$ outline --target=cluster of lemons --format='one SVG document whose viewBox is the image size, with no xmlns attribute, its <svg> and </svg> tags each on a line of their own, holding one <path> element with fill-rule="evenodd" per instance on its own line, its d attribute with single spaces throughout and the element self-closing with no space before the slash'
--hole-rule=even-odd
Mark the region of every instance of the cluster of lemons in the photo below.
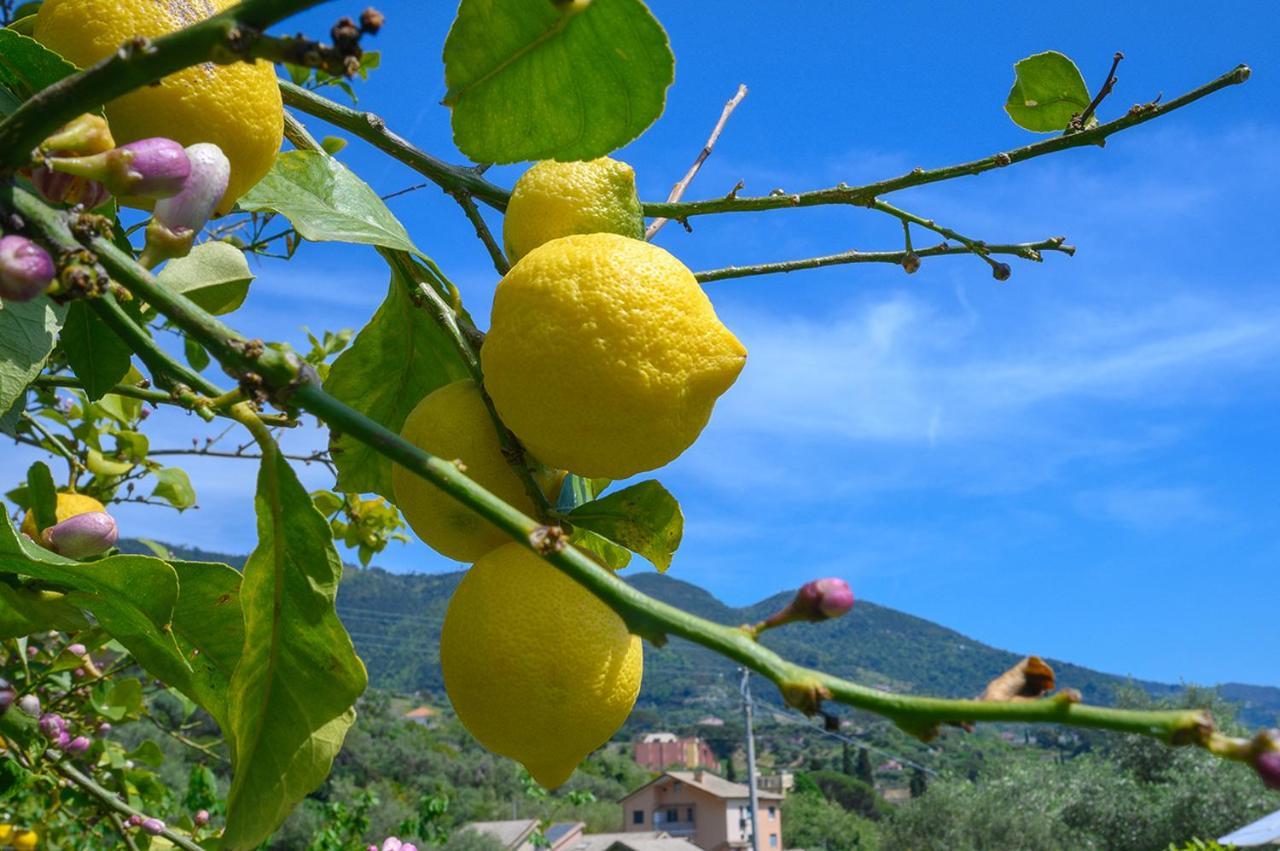
<svg viewBox="0 0 1280 851">
<path fill-rule="evenodd" d="M 37 832 L 31 829 L 19 828 L 7 823 L 0 823 L 0 848 L 11 848 L 15 851 L 33 851 L 39 846 L 39 836 Z"/>
<path fill-rule="evenodd" d="M 587 478 L 621 479 L 665 465 L 689 447 L 706 424 L 716 399 L 733 383 L 745 363 L 746 350 L 719 320 L 691 272 L 672 255 L 644 241 L 643 219 L 632 167 L 605 157 L 591 162 L 539 162 L 518 180 L 505 215 L 504 239 L 513 266 L 496 288 L 490 330 L 480 352 L 485 388 L 464 380 L 440 388 L 420 401 L 402 426 L 405 439 L 438 456 L 458 460 L 472 479 L 528 514 L 536 509 L 521 479 L 506 462 L 484 393 L 504 422 L 540 463 L 537 484 L 554 503 L 566 470 Z M 519 759 L 545 787 L 560 786 L 580 760 L 610 737 L 624 721 L 638 693 L 642 666 L 641 645 L 618 616 L 585 590 L 460 504 L 398 467 L 393 476 L 397 504 L 422 540 L 449 558 L 474 563 L 451 600 L 440 644 L 446 687 L 462 723 L 490 750 Z M 218 144 L 232 165 L 221 213 L 268 171 L 281 144 L 283 115 L 274 70 L 268 62 L 196 65 L 106 104 L 107 119 L 119 144 L 154 136 Z M 231 6 L 235 0 L 44 0 L 35 25 L 35 38 L 82 67 L 102 59 L 136 36 L 157 37 Z"/>
<path fill-rule="evenodd" d="M 746 350 L 720 321 L 692 273 L 668 252 L 643 240 L 643 220 L 632 167 L 607 157 L 589 162 L 540 162 L 517 181 L 504 219 L 504 241 L 513 266 L 496 287 L 491 325 L 480 352 L 485 389 L 501 419 L 547 471 L 536 482 L 554 504 L 565 470 L 583 477 L 621 479 L 664 465 L 688 448 L 706 425 L 716 399 L 733 383 L 745 363 Z M 537 781 L 550 788 L 562 784 L 586 755 L 609 739 L 627 717 L 638 693 L 642 671 L 642 647 L 618 615 L 580 586 L 464 506 L 400 467 L 393 474 L 396 501 L 417 535 L 451 559 L 474 562 L 450 602 L 440 642 L 446 690 L 461 721 L 485 747 L 521 761 Z M 480 388 L 466 379 L 440 388 L 423 399 L 406 419 L 401 436 L 434 455 L 460 461 L 467 475 L 525 513 L 535 513 L 534 501 L 508 462 Z"/>
</svg>

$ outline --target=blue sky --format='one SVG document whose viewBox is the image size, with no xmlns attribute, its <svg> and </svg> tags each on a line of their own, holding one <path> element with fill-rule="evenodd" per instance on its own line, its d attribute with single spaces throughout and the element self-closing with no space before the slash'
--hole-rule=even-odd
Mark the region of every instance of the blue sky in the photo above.
<svg viewBox="0 0 1280 851">
<path fill-rule="evenodd" d="M 1049 48 L 1069 54 L 1096 88 L 1115 49 L 1127 54 L 1103 119 L 1161 93 L 1171 98 L 1246 61 L 1253 80 L 1092 148 L 891 196 L 893 203 L 994 243 L 1067 235 L 1080 251 L 1035 265 L 1015 260 L 1013 280 L 999 285 L 976 257 L 933 259 L 911 278 L 895 267 L 853 266 L 709 284 L 718 312 L 751 351 L 743 376 L 720 403 L 700 442 L 657 476 L 681 499 L 687 518 L 685 540 L 670 572 L 739 605 L 825 574 L 846 577 L 860 597 L 929 618 L 1000 647 L 1064 658 L 1105 670 L 1170 681 L 1280 683 L 1276 579 L 1280 550 L 1280 469 L 1273 446 L 1280 420 L 1280 297 L 1272 252 L 1280 204 L 1280 88 L 1273 79 L 1280 25 L 1269 4 L 1077 4 L 1049 15 L 1004 4 L 969 4 L 961 16 L 918 2 L 857 10 L 836 1 L 781 4 L 653 0 L 678 58 L 664 118 L 618 156 L 636 166 L 642 197 L 658 200 L 684 171 L 738 82 L 751 89 L 687 197 L 722 195 L 741 178 L 751 193 L 852 184 L 989 154 L 1031 141 L 1001 110 L 1016 59 Z M 266 263 L 235 325 L 247 333 L 304 344 L 301 328 L 358 327 L 386 294 L 386 269 L 370 249 L 306 244 L 293 264 Z M 693 269 L 901 245 L 897 221 L 862 209 L 817 209 L 699 218 L 691 235 L 672 225 L 658 239 Z M 361 103 L 427 150 L 454 160 L 439 55 L 452 4 L 384 0 L 383 67 L 360 89 Z M 252 547 L 251 463 L 191 461 L 201 507 L 178 520 L 159 509 L 121 508 L 125 531 L 229 552 Z M 458 282 L 476 318 L 484 319 L 496 276 L 453 201 L 430 187 L 389 202 L 418 242 Z M 356 140 L 340 157 L 384 194 L 422 180 Z M 457 569 L 417 543 L 390 548 L 376 563 L 398 572 Z M 157 414 L 153 444 L 183 445 L 210 428 L 182 415 Z M 319 34 L 351 7 L 330 3 L 288 26 Z M 311 427 L 289 438 L 294 448 L 320 445 L 323 435 Z M 508 185 L 521 169 L 496 167 L 489 176 Z M 323 487 L 323 470 L 311 468 L 305 481 Z"/>
</svg>

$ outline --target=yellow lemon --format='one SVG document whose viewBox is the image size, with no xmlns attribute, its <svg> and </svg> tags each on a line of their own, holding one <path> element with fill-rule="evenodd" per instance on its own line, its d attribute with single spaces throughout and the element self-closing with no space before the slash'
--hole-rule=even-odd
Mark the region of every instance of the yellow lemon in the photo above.
<svg viewBox="0 0 1280 851">
<path fill-rule="evenodd" d="M 585 476 L 619 479 L 666 464 L 685 450 L 705 427 L 717 398 L 731 386 L 745 363 L 746 349 L 718 319 L 710 302 L 690 271 L 667 251 L 642 241 L 611 234 L 565 236 L 542 245 L 517 263 L 496 287 L 491 327 L 481 351 L 485 384 L 505 424 L 545 463 Z"/>
<path fill-rule="evenodd" d="M 14 828 L 12 824 L 4 823 L 0 823 L 0 845 L 10 844 L 14 833 Z"/>
<path fill-rule="evenodd" d="M 272 63 L 260 60 L 253 63 L 237 62 L 225 65 L 204 63 L 167 76 L 158 85 L 141 88 L 106 104 L 106 113 L 115 141 L 120 144 L 156 136 L 172 138 L 185 146 L 204 141 L 218 145 L 231 163 L 231 174 L 227 190 L 217 210 L 221 214 L 269 171 L 280 148 L 283 131 L 282 103 Z M 82 68 L 107 57 L 135 36 L 157 37 L 200 21 L 235 4 L 233 0 L 45 0 L 38 12 L 33 33 L 36 39 Z"/>
<path fill-rule="evenodd" d="M 628 164 L 605 157 L 590 161 L 568 162 L 543 161 L 534 165 L 518 179 L 509 200 L 504 219 L 504 241 L 510 261 L 514 263 L 535 248 L 553 239 L 574 234 L 608 232 L 639 239 L 643 236 L 644 227 L 641 206 L 636 190 L 634 169 Z"/>
<path fill-rule="evenodd" d="M 496 429 L 477 386 L 471 380 L 460 380 L 435 390 L 417 404 L 404 423 L 400 436 L 419 448 L 445 459 L 461 461 L 466 475 L 508 503 L 531 515 L 536 509 L 522 481 L 504 458 Z M 415 532 L 428 545 L 449 558 L 461 561 L 473 561 L 511 539 L 489 522 L 442 491 L 397 464 L 391 472 L 396 503 Z M 549 501 L 554 502 L 563 474 L 549 473 L 538 481 Z"/>
<path fill-rule="evenodd" d="M 11 841 L 15 851 L 34 851 L 38 847 L 39 837 L 38 833 L 33 830 L 19 830 L 13 837 Z"/>
<path fill-rule="evenodd" d="M 521 545 L 512 543 L 488 553 L 466 573 L 449 603 L 441 635 L 440 652 L 446 691 L 460 721 L 482 745 L 494 752 L 520 761 L 539 784 L 553 789 L 566 781 L 580 761 L 607 741 L 622 726 L 633 706 L 642 680 L 643 656 L 640 639 L 630 634 L 621 618 L 584 588 Z"/>
<path fill-rule="evenodd" d="M 86 513 L 105 512 L 106 508 L 102 503 L 91 497 L 76 493 L 57 493 L 56 498 L 56 505 L 55 510 L 56 522 L 61 522 L 75 516 Z M 38 543 L 40 542 L 40 536 L 34 515 L 31 511 L 27 511 L 20 528 L 22 532 Z"/>
</svg>

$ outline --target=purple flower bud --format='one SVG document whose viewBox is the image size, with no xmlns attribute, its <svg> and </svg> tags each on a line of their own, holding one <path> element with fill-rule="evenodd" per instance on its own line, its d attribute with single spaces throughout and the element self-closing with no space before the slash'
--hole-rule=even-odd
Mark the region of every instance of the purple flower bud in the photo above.
<svg viewBox="0 0 1280 851">
<path fill-rule="evenodd" d="M 86 671 L 83 667 L 79 667 L 73 670 L 73 676 L 77 679 L 83 679 L 86 675 Z"/>
<path fill-rule="evenodd" d="M 141 829 L 146 833 L 153 836 L 161 834 L 165 829 L 165 825 L 163 821 L 153 818 L 146 818 L 141 823 Z"/>
<path fill-rule="evenodd" d="M 70 734 L 66 731 L 62 729 L 53 740 L 52 744 L 55 749 L 64 750 L 69 746 L 72 740 Z"/>
<path fill-rule="evenodd" d="M 0 237 L 0 298 L 17 302 L 29 301 L 40 295 L 53 281 L 56 271 L 53 260 L 43 248 L 25 237 L 11 234 Z"/>
<path fill-rule="evenodd" d="M 63 732 L 65 728 L 65 721 L 61 716 L 55 713 L 49 713 L 41 716 L 38 723 L 38 727 L 41 733 L 47 738 L 52 740 L 57 738 L 59 733 Z"/>
<path fill-rule="evenodd" d="M 100 738 L 104 738 L 109 735 L 113 728 L 109 722 L 101 722 L 96 729 L 96 735 Z"/>
<path fill-rule="evenodd" d="M 1254 758 L 1254 767 L 1266 787 L 1272 789 L 1280 789 L 1280 751 L 1274 750 L 1264 750 Z"/>
<path fill-rule="evenodd" d="M 392 836 L 385 839 L 381 847 L 381 851 L 402 851 L 402 842 L 396 837 Z"/>
<path fill-rule="evenodd" d="M 70 558 L 80 559 L 100 554 L 113 547 L 118 538 L 118 530 L 115 520 L 106 512 L 88 512 L 73 516 L 45 530 L 42 535 L 45 544 L 53 551 Z"/>
<path fill-rule="evenodd" d="M 183 230 L 199 231 L 206 223 L 226 191 L 230 175 L 230 162 L 217 145 L 210 143 L 199 143 L 185 148 L 189 163 L 190 173 L 181 190 L 177 194 L 156 203 L 154 209 L 154 220 L 174 231 Z"/>
<path fill-rule="evenodd" d="M 16 691 L 6 682 L 4 686 L 0 686 L 0 713 L 5 712 L 13 703 L 16 698 Z"/>
<path fill-rule="evenodd" d="M 813 621 L 818 621 L 838 617 L 849 611 L 854 604 L 854 595 L 846 580 L 835 578 L 824 578 L 807 583 L 798 591 L 794 603 L 804 618 Z"/>
<path fill-rule="evenodd" d="M 1009 264 L 1002 262 L 993 263 L 993 277 L 998 281 L 1007 281 L 1011 276 L 1012 271 Z"/>
<path fill-rule="evenodd" d="M 208 824 L 210 820 L 210 815 L 208 811 L 204 809 L 202 809 L 196 812 L 193 820 L 196 827 L 202 827 Z"/>
<path fill-rule="evenodd" d="M 89 738 L 82 736 L 77 736 L 68 743 L 65 747 L 67 753 L 75 755 L 80 755 L 88 752 L 92 744 Z"/>
<path fill-rule="evenodd" d="M 38 697 L 33 694 L 26 694 L 18 699 L 17 704 L 19 710 L 33 718 L 41 716 L 41 703 Z"/>
<path fill-rule="evenodd" d="M 141 825 L 143 821 L 143 816 L 135 813 L 130 816 L 127 821 L 128 826 L 137 827 Z"/>
<path fill-rule="evenodd" d="M 77 642 L 67 646 L 66 652 L 77 657 L 84 657 L 87 653 L 87 647 L 82 643 Z"/>
<path fill-rule="evenodd" d="M 153 137 L 132 142 L 102 153 L 83 157 L 48 157 L 44 163 L 52 170 L 100 181 L 112 194 L 122 198 L 144 198 L 155 199 L 171 197 L 182 190 L 191 172 L 191 163 L 183 147 L 173 140 L 161 137 Z"/>
<path fill-rule="evenodd" d="M 38 647 L 33 646 L 29 646 L 26 651 L 29 658 L 35 658 L 40 652 Z"/>
<path fill-rule="evenodd" d="M 418 851 L 415 845 L 409 843 L 405 843 L 401 845 L 400 851 Z"/>
<path fill-rule="evenodd" d="M 379 851 L 378 845 L 372 843 L 367 847 L 366 851 Z"/>
<path fill-rule="evenodd" d="M 37 165 L 25 172 L 38 192 L 47 200 L 54 204 L 79 205 L 91 210 L 111 198 L 106 186 L 96 180 L 55 171 L 44 165 Z"/>
</svg>

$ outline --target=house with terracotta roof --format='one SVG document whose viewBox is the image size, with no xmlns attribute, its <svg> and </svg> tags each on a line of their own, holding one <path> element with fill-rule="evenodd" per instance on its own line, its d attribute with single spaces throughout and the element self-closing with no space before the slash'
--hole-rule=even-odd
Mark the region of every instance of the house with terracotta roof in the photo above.
<svg viewBox="0 0 1280 851">
<path fill-rule="evenodd" d="M 679 737 L 670 732 L 654 732 L 643 735 L 634 743 L 634 758 L 637 763 L 653 771 L 658 772 L 671 768 L 687 768 L 692 769 L 717 766 L 719 762 L 707 743 L 699 737 Z"/>
<path fill-rule="evenodd" d="M 665 772 L 649 783 L 637 789 L 622 799 L 624 826 L 628 832 L 659 831 L 687 840 L 704 851 L 726 851 L 752 847 L 748 786 L 724 779 L 706 770 Z M 758 790 L 758 817 L 761 851 L 779 851 L 782 847 L 781 806 L 784 795 L 777 792 Z"/>
<path fill-rule="evenodd" d="M 583 822 L 558 822 L 547 826 L 544 835 L 547 845 L 543 846 L 546 851 L 700 851 L 697 847 L 682 839 L 673 837 L 661 831 L 595 834 L 583 834 Z M 476 822 L 465 825 L 461 830 L 472 830 L 494 838 L 508 851 L 540 851 L 535 839 L 538 822 L 532 819 L 517 819 L 504 821 Z"/>
</svg>

